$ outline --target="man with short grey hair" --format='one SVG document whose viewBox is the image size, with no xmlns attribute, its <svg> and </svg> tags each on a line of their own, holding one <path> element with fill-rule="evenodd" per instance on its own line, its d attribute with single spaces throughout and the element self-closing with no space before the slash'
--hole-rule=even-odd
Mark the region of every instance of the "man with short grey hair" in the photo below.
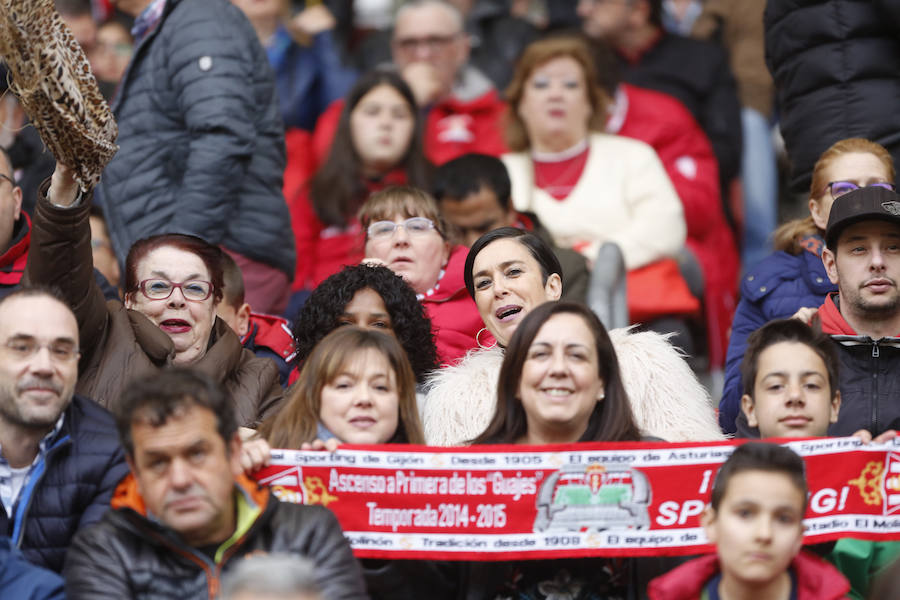
<svg viewBox="0 0 900 600">
<path fill-rule="evenodd" d="M 274 555 L 255 555 L 242 560 L 233 570 L 223 577 L 221 600 L 323 600 L 319 586 L 316 582 L 313 563 L 307 559 L 294 555 L 272 554 Z"/>
<path fill-rule="evenodd" d="M 505 105 L 491 81 L 469 62 L 471 38 L 465 31 L 463 15 L 452 4 L 439 0 L 415 0 L 406 4 L 398 11 L 390 44 L 393 62 L 411 89 L 418 105 L 426 114 L 424 141 L 426 155 L 434 164 L 441 164 L 469 152 L 474 152 L 498 156 L 506 151 L 502 130 L 502 116 L 505 111 Z M 330 146 L 343 105 L 343 99 L 334 102 L 320 118 L 315 135 L 316 151 L 320 154 Z"/>
</svg>

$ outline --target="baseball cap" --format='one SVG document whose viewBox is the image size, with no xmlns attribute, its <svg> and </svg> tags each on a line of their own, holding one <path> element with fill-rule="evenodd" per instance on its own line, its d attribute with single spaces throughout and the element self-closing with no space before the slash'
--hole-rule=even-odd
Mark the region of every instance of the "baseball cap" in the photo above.
<svg viewBox="0 0 900 600">
<path fill-rule="evenodd" d="M 837 198 L 832 205 L 826 229 L 825 237 L 826 245 L 830 250 L 834 251 L 841 232 L 849 226 L 862 221 L 873 220 L 879 220 L 891 222 L 900 225 L 900 195 L 891 190 L 875 186 L 867 186 L 852 191 Z"/>
</svg>

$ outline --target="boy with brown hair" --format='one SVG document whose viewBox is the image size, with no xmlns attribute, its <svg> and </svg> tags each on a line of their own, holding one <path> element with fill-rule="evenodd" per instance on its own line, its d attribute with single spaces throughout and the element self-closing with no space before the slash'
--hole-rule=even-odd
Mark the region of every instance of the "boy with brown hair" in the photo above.
<svg viewBox="0 0 900 600">
<path fill-rule="evenodd" d="M 751 442 L 738 447 L 718 471 L 709 504 L 701 520 L 709 542 L 716 545 L 716 553 L 690 561 L 651 582 L 647 592 L 651 600 L 727 600 L 764 598 L 768 600 L 833 600 L 844 598 L 850 586 L 845 578 L 834 567 L 811 554 L 801 551 L 804 530 L 803 519 L 807 503 L 807 488 L 803 460 L 788 448 L 769 443 Z"/>
</svg>

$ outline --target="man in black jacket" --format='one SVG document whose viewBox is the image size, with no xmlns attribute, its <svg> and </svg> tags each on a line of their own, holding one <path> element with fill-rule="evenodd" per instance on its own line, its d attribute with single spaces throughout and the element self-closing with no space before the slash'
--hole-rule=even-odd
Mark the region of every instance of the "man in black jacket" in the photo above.
<svg viewBox="0 0 900 600">
<path fill-rule="evenodd" d="M 841 365 L 839 378 L 842 404 L 837 422 L 829 426 L 829 435 L 849 435 L 860 429 L 867 429 L 874 437 L 890 429 L 900 429 L 900 279 L 900 195 L 882 187 L 870 186 L 842 195 L 832 206 L 826 231 L 826 246 L 822 258 L 830 280 L 838 286 L 839 292 L 828 296 L 814 318 L 836 343 Z"/>
<path fill-rule="evenodd" d="M 739 174 L 742 145 L 740 107 L 736 86 L 725 51 L 715 43 L 695 40 L 666 32 L 661 26 L 662 0 L 580 0 L 578 7 L 585 34 L 591 39 L 602 39 L 613 47 L 619 56 L 625 82 L 668 94 L 680 101 L 693 115 L 709 138 L 718 162 L 721 182 L 726 183 Z"/>
<path fill-rule="evenodd" d="M 127 472 L 124 456 L 113 430 L 114 422 L 110 414 L 92 401 L 73 395 L 78 373 L 78 328 L 73 312 L 50 292 L 26 288 L 12 293 L 0 302 L 0 467 L 0 535 L 7 535 L 31 562 L 58 572 L 62 569 L 66 551 L 76 530 L 98 520 L 108 508 L 113 489 Z"/>
<path fill-rule="evenodd" d="M 328 600 L 361 600 L 367 598 L 360 570 L 333 514 L 324 507 L 281 503 L 268 492 L 241 474 L 241 445 L 231 399 L 208 377 L 189 370 L 172 369 L 135 383 L 124 395 L 116 423 L 132 473 L 118 486 L 112 508 L 99 523 L 78 533 L 68 555 L 65 568 L 67 598 L 91 600 L 162 599 L 196 600 L 217 597 L 221 573 L 229 571 L 240 557 L 263 552 L 303 555 L 314 563 L 318 584 Z"/>
</svg>

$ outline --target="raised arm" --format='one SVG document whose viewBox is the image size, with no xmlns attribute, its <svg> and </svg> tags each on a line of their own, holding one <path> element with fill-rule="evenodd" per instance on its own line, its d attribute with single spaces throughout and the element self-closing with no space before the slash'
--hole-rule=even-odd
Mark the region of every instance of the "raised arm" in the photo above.
<svg viewBox="0 0 900 600">
<path fill-rule="evenodd" d="M 106 300 L 94 278 L 89 219 L 91 195 L 80 193 L 72 171 L 58 162 L 49 184 L 46 180 L 40 188 L 34 212 L 30 246 L 23 282 L 30 285 L 46 285 L 58 288 L 75 314 L 79 327 L 81 354 L 86 358 L 92 353 L 102 338 L 107 324 Z"/>
</svg>

